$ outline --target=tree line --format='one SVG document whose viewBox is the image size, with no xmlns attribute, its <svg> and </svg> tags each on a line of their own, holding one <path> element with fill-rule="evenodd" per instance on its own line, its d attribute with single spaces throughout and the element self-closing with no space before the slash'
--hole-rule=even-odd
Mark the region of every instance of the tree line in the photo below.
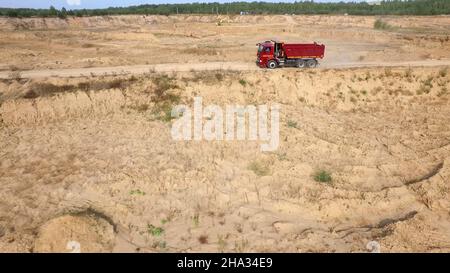
<svg viewBox="0 0 450 273">
<path fill-rule="evenodd" d="M 376 3 L 358 2 L 318 3 L 311 1 L 305 1 L 289 3 L 247 2 L 215 3 L 160 4 L 150 4 L 126 7 L 112 7 L 101 9 L 81 9 L 67 10 L 63 8 L 60 10 L 52 6 L 48 9 L 21 9 L 0 8 L 0 16 L 19 17 L 56 17 L 65 18 L 68 16 L 75 16 L 79 17 L 88 16 L 117 15 L 128 15 L 132 14 L 143 15 L 197 14 L 309 14 L 338 14 L 361 15 L 429 15 L 450 14 L 450 0 L 387 0 Z"/>
</svg>

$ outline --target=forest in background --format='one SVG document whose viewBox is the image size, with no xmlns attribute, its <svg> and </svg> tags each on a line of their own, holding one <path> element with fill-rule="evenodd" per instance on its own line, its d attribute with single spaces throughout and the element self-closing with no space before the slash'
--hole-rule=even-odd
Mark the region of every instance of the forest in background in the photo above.
<svg viewBox="0 0 450 273">
<path fill-rule="evenodd" d="M 433 15 L 450 14 L 450 0 L 393 0 L 389 1 L 383 1 L 376 3 L 358 2 L 318 3 L 311 1 L 304 1 L 289 3 L 247 2 L 217 3 L 199 3 L 177 4 L 150 4 L 126 7 L 112 7 L 101 9 L 79 9 L 67 10 L 63 7 L 60 11 L 53 6 L 47 9 L 24 9 L 0 8 L 0 16 L 19 17 L 56 17 L 65 18 L 69 16 L 75 16 L 79 17 L 88 16 L 117 15 L 128 15 L 132 14 L 143 15 L 198 14 L 337 14 L 360 15 Z"/>
</svg>

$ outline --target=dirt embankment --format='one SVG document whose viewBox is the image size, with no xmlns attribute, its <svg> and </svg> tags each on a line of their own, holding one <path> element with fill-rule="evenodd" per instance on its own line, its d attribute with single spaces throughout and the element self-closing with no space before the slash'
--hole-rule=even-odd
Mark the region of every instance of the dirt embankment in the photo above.
<svg viewBox="0 0 450 273">
<path fill-rule="evenodd" d="M 433 29 L 436 31 L 444 31 L 448 30 L 448 24 L 449 20 L 448 16 L 430 16 L 426 17 L 426 24 L 424 25 L 424 17 L 416 16 L 381 16 L 377 17 L 373 16 L 309 15 L 251 15 L 247 16 L 231 15 L 219 15 L 215 16 L 207 15 L 172 15 L 168 16 L 156 15 L 122 15 L 120 16 L 103 16 L 81 17 L 69 17 L 65 19 L 55 18 L 16 18 L 0 17 L 0 28 L 6 30 L 38 30 L 68 28 L 84 28 L 121 27 L 150 24 L 186 23 L 216 23 L 255 24 L 276 24 L 295 25 L 300 24 L 326 26 L 333 25 L 345 27 L 372 27 L 376 19 L 382 18 L 395 27 L 423 29 Z"/>
<path fill-rule="evenodd" d="M 0 111 L 0 182 L 2 186 L 0 193 L 0 251 L 76 251 L 79 246 L 82 251 L 301 251 L 367 251 L 366 244 L 374 239 L 380 243 L 382 251 L 450 251 L 450 219 L 449 215 L 450 141 L 449 73 L 444 68 L 367 68 L 328 70 L 287 70 L 248 72 L 221 71 L 176 73 L 169 75 L 150 73 L 141 77 L 106 77 L 3 81 Z M 276 152 L 262 153 L 255 141 L 208 142 L 176 142 L 170 136 L 171 119 L 166 117 L 170 106 L 179 103 L 190 105 L 196 95 L 202 96 L 204 105 L 249 104 L 256 105 L 276 102 L 281 105 L 280 146 Z M 315 181 L 314 173 L 324 170 L 332 176 L 332 182 Z"/>
</svg>

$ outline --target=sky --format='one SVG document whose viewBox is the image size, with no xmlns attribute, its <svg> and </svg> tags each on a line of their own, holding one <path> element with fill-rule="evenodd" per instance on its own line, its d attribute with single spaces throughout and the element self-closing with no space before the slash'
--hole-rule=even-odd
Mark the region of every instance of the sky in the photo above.
<svg viewBox="0 0 450 273">
<path fill-rule="evenodd" d="M 59 9 L 63 7 L 67 9 L 82 9 L 114 7 L 123 6 L 127 6 L 145 4 L 177 3 L 202 2 L 234 2 L 231 0 L 164 0 L 0 0 L 0 7 L 11 8 L 47 8 L 52 5 Z M 315 0 L 315 2 L 338 2 L 343 0 Z M 294 2 L 294 0 L 279 1 L 275 0 L 264 0 L 270 2 Z M 260 0 L 249 0 L 252 1 L 262 1 Z M 358 0 L 353 0 L 353 2 L 358 2 Z"/>
</svg>

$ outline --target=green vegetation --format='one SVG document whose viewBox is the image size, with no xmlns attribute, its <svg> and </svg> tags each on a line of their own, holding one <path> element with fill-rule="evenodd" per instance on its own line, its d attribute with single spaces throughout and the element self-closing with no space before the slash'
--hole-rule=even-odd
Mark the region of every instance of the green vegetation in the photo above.
<svg viewBox="0 0 450 273">
<path fill-rule="evenodd" d="M 127 78 L 117 78 L 103 78 L 99 80 L 92 79 L 85 81 L 80 82 L 77 84 L 68 84 L 58 85 L 51 83 L 33 83 L 29 84 L 28 90 L 25 92 L 23 97 L 29 99 L 33 99 L 39 97 L 46 97 L 55 95 L 59 93 L 81 91 L 89 92 L 102 90 L 109 89 L 119 89 L 123 90 L 127 88 L 134 83 L 137 79 L 133 77 Z M 11 78 L 9 79 L 20 80 L 20 71 L 12 71 L 9 76 Z M 140 106 L 145 108 L 145 105 Z M 139 109 L 142 110 L 147 110 L 145 109 Z"/>
<path fill-rule="evenodd" d="M 218 79 L 216 80 L 220 82 L 223 81 L 224 77 L 225 76 L 221 73 L 215 73 L 215 78 Z"/>
<path fill-rule="evenodd" d="M 330 183 L 332 181 L 332 177 L 330 173 L 324 170 L 320 170 L 316 172 L 315 172 L 313 176 L 314 180 L 318 182 L 326 183 Z"/>
<path fill-rule="evenodd" d="M 154 115 L 157 120 L 168 123 L 169 122 L 176 118 L 172 116 L 172 109 L 173 105 L 172 104 L 168 102 L 163 102 L 165 103 L 157 104 L 156 104 L 154 109 L 153 112 Z"/>
<path fill-rule="evenodd" d="M 132 190 L 130 191 L 130 195 L 143 195 L 147 194 L 145 192 L 140 190 L 141 189 L 135 189 L 137 190 Z"/>
<path fill-rule="evenodd" d="M 270 169 L 268 165 L 261 162 L 256 161 L 253 161 L 248 165 L 248 169 L 253 171 L 257 176 L 266 176 L 270 174 Z"/>
<path fill-rule="evenodd" d="M 411 78 L 413 76 L 413 72 L 411 68 L 408 68 L 405 72 L 404 76 L 407 78 Z"/>
<path fill-rule="evenodd" d="M 384 72 L 384 76 L 388 77 L 392 77 L 393 75 L 393 73 L 391 69 L 389 68 L 385 68 Z M 382 76 L 381 74 L 380 77 Z"/>
<path fill-rule="evenodd" d="M 180 95 L 174 92 L 175 89 L 179 89 L 179 86 L 175 83 L 176 79 L 165 74 L 156 74 L 151 78 L 154 84 L 154 88 L 148 91 L 153 93 L 152 102 L 155 102 L 153 113 L 157 120 L 165 122 L 169 122 L 176 117 L 172 117 L 172 108 L 179 103 L 181 99 Z"/>
<path fill-rule="evenodd" d="M 429 89 L 433 88 L 433 84 L 432 83 L 434 78 L 432 77 L 434 76 L 429 76 L 426 80 L 422 81 L 422 85 L 428 89 Z"/>
<path fill-rule="evenodd" d="M 287 122 L 287 126 L 291 128 L 298 128 L 298 123 L 295 121 L 290 120 Z"/>
<path fill-rule="evenodd" d="M 154 92 L 155 96 L 153 99 L 154 102 L 159 102 L 168 100 L 177 103 L 179 99 L 179 97 L 173 94 L 168 92 L 171 89 L 178 89 L 179 87 L 175 83 L 176 79 L 165 74 L 159 75 L 160 74 L 153 76 L 152 80 L 155 86 L 154 88 Z"/>
<path fill-rule="evenodd" d="M 227 244 L 226 237 L 223 235 L 217 235 L 217 239 L 218 249 L 219 252 L 224 252 L 226 247 L 227 247 L 228 242 Z"/>
<path fill-rule="evenodd" d="M 430 93 L 431 89 L 431 87 L 429 85 L 423 84 L 419 87 L 420 88 L 416 90 L 416 94 L 419 95 L 426 94 Z"/>
<path fill-rule="evenodd" d="M 193 223 L 196 228 L 199 227 L 200 221 L 200 215 L 197 213 L 192 217 Z"/>
<path fill-rule="evenodd" d="M 323 3 L 319 2 L 304 1 L 289 3 L 249 2 L 215 3 L 202 3 L 172 4 L 153 4 L 125 7 L 112 7 L 104 9 L 98 9 L 58 10 L 53 7 L 46 9 L 20 9 L 0 8 L 0 15 L 14 17 L 29 17 L 33 16 L 44 17 L 59 17 L 64 19 L 68 16 L 91 16 L 135 14 L 144 15 L 157 14 L 162 15 L 177 14 L 238 14 L 243 11 L 252 14 L 336 14 L 363 15 L 427 15 L 450 14 L 450 1 L 446 0 L 410 0 L 406 1 L 393 0 L 389 1 L 383 1 L 378 5 L 372 5 L 365 2 L 358 3 L 354 2 Z"/>
<path fill-rule="evenodd" d="M 160 236 L 164 233 L 164 229 L 161 227 L 157 227 L 150 224 L 148 224 L 147 227 L 147 231 L 152 235 L 156 237 L 156 236 Z"/>
<path fill-rule="evenodd" d="M 374 27 L 375 29 L 386 30 L 392 29 L 393 27 L 387 23 L 380 19 L 377 19 L 374 23 Z"/>
</svg>

